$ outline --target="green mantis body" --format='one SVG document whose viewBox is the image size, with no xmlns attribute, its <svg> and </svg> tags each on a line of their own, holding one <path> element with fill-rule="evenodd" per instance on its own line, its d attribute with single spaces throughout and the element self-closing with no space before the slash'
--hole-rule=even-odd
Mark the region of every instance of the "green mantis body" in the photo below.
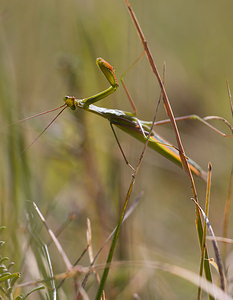
<svg viewBox="0 0 233 300">
<path fill-rule="evenodd" d="M 148 122 L 140 120 L 132 113 L 116 109 L 112 109 L 104 108 L 93 105 L 96 102 L 107 96 L 112 93 L 116 90 L 118 86 L 116 78 L 112 68 L 106 61 L 101 58 L 97 58 L 97 64 L 111 85 L 108 89 L 100 93 L 88 98 L 82 99 L 77 99 L 74 97 L 66 96 L 64 100 L 68 107 L 69 107 L 73 110 L 80 108 L 98 115 L 108 120 L 113 130 L 114 135 L 116 136 L 115 132 L 112 125 L 116 126 L 130 135 L 142 142 L 145 143 L 151 127 L 153 122 Z M 169 145 L 169 143 L 156 133 L 153 131 L 148 140 L 148 146 L 173 162 L 182 167 L 179 151 L 174 147 Z M 199 176 L 205 180 L 206 174 L 199 165 L 189 158 L 187 158 L 188 163 L 191 170 L 195 175 Z M 118 144 L 126 162 L 128 163 L 125 157 L 121 147 L 117 139 Z"/>
</svg>

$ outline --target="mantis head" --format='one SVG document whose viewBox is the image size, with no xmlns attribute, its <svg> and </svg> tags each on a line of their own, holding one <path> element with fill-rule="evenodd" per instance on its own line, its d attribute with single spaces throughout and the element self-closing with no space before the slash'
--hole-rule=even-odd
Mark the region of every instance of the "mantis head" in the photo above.
<svg viewBox="0 0 233 300">
<path fill-rule="evenodd" d="M 76 108 L 75 103 L 76 98 L 74 97 L 69 96 L 65 96 L 64 99 L 65 102 L 67 106 L 71 108 L 73 110 L 77 109 Z"/>
</svg>

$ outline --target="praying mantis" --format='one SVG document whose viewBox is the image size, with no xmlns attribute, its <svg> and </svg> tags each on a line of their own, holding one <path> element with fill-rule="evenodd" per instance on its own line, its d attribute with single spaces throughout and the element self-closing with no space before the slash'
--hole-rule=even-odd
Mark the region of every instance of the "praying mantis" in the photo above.
<svg viewBox="0 0 233 300">
<path fill-rule="evenodd" d="M 97 65 L 105 76 L 110 84 L 109 88 L 93 96 L 82 99 L 77 99 L 74 97 L 67 96 L 64 98 L 65 104 L 73 110 L 78 109 L 82 109 L 96 114 L 108 120 L 121 152 L 127 165 L 134 170 L 134 169 L 127 159 L 120 144 L 113 126 L 114 125 L 135 138 L 142 142 L 145 142 L 149 133 L 152 123 L 138 119 L 134 113 L 121 110 L 104 108 L 93 105 L 93 103 L 97 102 L 116 91 L 118 84 L 113 68 L 108 62 L 101 58 L 97 58 L 96 61 Z M 153 131 L 148 140 L 148 146 L 181 167 L 182 165 L 178 150 L 172 146 L 163 138 Z M 190 168 L 194 174 L 204 179 L 206 176 L 205 172 L 199 165 L 189 158 L 187 158 Z"/>
<path fill-rule="evenodd" d="M 71 108 L 72 110 L 81 109 L 94 113 L 108 120 L 120 150 L 127 165 L 133 170 L 134 170 L 133 166 L 128 161 L 121 146 L 114 129 L 113 125 L 135 138 L 144 143 L 148 140 L 148 146 L 182 168 L 182 164 L 179 152 L 176 147 L 172 145 L 154 131 L 148 136 L 153 122 L 145 121 L 138 119 L 135 112 L 127 112 L 122 110 L 99 107 L 93 104 L 115 92 L 119 85 L 118 84 L 117 79 L 112 66 L 102 58 L 97 58 L 96 61 L 97 65 L 104 75 L 110 84 L 110 87 L 103 91 L 88 98 L 78 99 L 72 96 L 65 96 L 64 98 L 65 104 L 55 109 L 50 110 L 45 113 L 53 111 L 60 108 L 63 108 L 33 142 L 34 143 L 66 108 Z M 207 117 L 203 119 L 196 115 L 182 117 L 176 118 L 177 121 L 187 119 L 187 118 L 196 119 L 222 135 L 227 136 L 207 122 L 208 119 L 219 119 L 225 122 L 228 127 L 232 130 L 231 125 L 224 119 L 217 117 Z M 186 158 L 192 173 L 206 181 L 206 173 L 196 162 L 189 158 Z M 166 120 L 164 121 L 157 122 L 157 124 L 167 123 L 170 121 Z M 130 101 L 134 111 L 136 111 L 131 99 Z M 39 114 L 28 118 L 26 120 L 40 115 L 44 113 Z"/>
<path fill-rule="evenodd" d="M 149 122 L 141 120 L 136 117 L 136 113 L 128 112 L 122 110 L 99 107 L 93 104 L 115 92 L 118 87 L 118 83 L 112 66 L 108 62 L 101 58 L 97 58 L 96 63 L 110 84 L 110 87 L 103 91 L 90 97 L 82 99 L 78 99 L 70 96 L 65 96 L 64 100 L 65 102 L 63 110 L 68 107 L 73 110 L 78 109 L 82 109 L 98 115 L 108 120 L 121 152 L 127 165 L 134 170 L 134 169 L 127 159 L 120 144 L 113 126 L 114 125 L 135 138 L 142 142 L 146 142 L 147 138 L 148 138 L 148 146 L 179 166 L 182 167 L 180 156 L 178 150 L 154 131 L 152 131 L 152 134 L 148 137 L 149 132 L 153 122 Z M 191 159 L 187 157 L 187 161 L 192 172 L 203 179 L 206 180 L 206 172 L 195 162 Z M 197 116 L 191 116 L 194 118 L 198 119 L 209 126 L 212 127 L 209 123 Z M 61 112 L 60 112 L 45 129 L 54 121 Z"/>
</svg>

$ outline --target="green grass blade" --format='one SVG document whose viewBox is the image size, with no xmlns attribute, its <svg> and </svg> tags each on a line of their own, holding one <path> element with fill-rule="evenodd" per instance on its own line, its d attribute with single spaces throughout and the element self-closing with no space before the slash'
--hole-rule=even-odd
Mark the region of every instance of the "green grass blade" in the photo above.
<svg viewBox="0 0 233 300">
<path fill-rule="evenodd" d="M 106 266 L 103 273 L 99 287 L 98 292 L 97 290 L 96 300 L 100 300 L 104 289 L 105 283 L 107 279 L 114 252 L 119 234 L 120 228 L 123 221 L 127 206 L 130 198 L 134 183 L 135 183 L 135 177 L 133 177 L 127 193 L 123 208 L 121 214 L 118 224 L 115 231 L 111 245 L 106 263 Z"/>
</svg>

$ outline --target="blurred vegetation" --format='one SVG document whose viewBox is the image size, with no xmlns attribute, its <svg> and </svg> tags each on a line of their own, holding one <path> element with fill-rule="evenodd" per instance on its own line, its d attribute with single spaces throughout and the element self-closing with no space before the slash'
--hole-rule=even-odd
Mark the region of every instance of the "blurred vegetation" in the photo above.
<svg viewBox="0 0 233 300">
<path fill-rule="evenodd" d="M 59 239 L 71 261 L 75 262 L 86 246 L 86 217 L 90 218 L 92 225 L 92 242 L 95 254 L 116 224 L 131 177 L 131 172 L 122 158 L 108 123 L 84 111 L 72 112 L 67 110 L 31 148 L 24 150 L 53 117 L 44 116 L 22 123 L 13 124 L 21 119 L 63 104 L 62 99 L 66 95 L 82 98 L 87 97 L 107 87 L 106 81 L 96 66 L 95 59 L 101 56 L 113 65 L 119 78 L 141 53 L 142 48 L 123 1 L 92 0 L 80 1 L 69 0 L 65 1 L 12 1 L 0 1 L 0 126 L 1 130 L 0 165 L 0 224 L 8 228 L 2 232 L 1 239 L 7 242 L 1 255 L 8 255 L 15 263 L 15 271 L 22 271 L 21 281 L 36 280 L 41 276 L 30 247 L 32 231 L 44 243 L 51 241 L 38 220 L 36 229 L 30 227 L 30 218 L 34 218 L 27 209 L 30 201 L 35 201 L 46 218 L 49 225 L 55 233 L 74 213 L 74 218 L 59 235 Z M 232 13 L 233 5 L 231 1 L 195 1 L 131 1 L 150 46 L 156 62 L 162 71 L 164 60 L 166 64 L 166 89 L 176 116 L 192 114 L 204 115 L 221 115 L 230 121 L 231 115 L 226 86 L 227 78 L 233 91 L 233 51 L 232 32 L 233 24 Z M 140 192 L 144 193 L 137 208 L 122 229 L 115 260 L 160 260 L 177 264 L 197 272 L 200 254 L 195 229 L 195 212 L 193 203 L 189 200 L 192 195 L 184 172 L 154 152 L 148 150 L 136 182 L 132 197 L 136 198 Z M 213 166 L 213 178 L 210 209 L 210 220 L 217 236 L 222 234 L 224 208 L 232 165 L 232 140 L 221 137 L 194 121 L 185 121 L 179 126 L 187 154 L 205 168 L 210 160 Z M 136 292 L 144 299 L 185 299 L 196 296 L 196 287 L 171 276 L 144 269 L 116 267 L 112 269 L 106 288 L 109 299 L 126 299 Z M 137 106 L 139 118 L 147 120 L 152 119 L 160 91 L 157 83 L 144 56 L 125 76 L 125 80 Z M 129 161 L 134 165 L 138 159 L 142 145 L 120 131 L 119 138 Z M 121 86 L 116 93 L 96 104 L 105 107 L 131 110 Z M 55 247 L 51 242 L 49 248 L 54 274 L 65 272 L 65 268 Z M 60 299 L 72 299 L 74 291 L 71 280 L 67 280 L 59 291 Z M 175 141 L 170 125 L 158 129 L 171 143 Z M 97 285 L 92 276 L 87 287 L 90 300 L 94 297 Z M 205 184 L 197 178 L 199 198 L 202 205 L 205 197 Z M 232 222 L 233 214 L 231 209 L 228 235 L 233 237 Z M 105 263 L 107 250 L 105 248 L 97 263 Z M 166 118 L 162 105 L 157 119 Z M 89 266 L 87 254 L 80 263 L 84 266 Z M 227 254 L 232 251 L 229 246 Z"/>
</svg>

